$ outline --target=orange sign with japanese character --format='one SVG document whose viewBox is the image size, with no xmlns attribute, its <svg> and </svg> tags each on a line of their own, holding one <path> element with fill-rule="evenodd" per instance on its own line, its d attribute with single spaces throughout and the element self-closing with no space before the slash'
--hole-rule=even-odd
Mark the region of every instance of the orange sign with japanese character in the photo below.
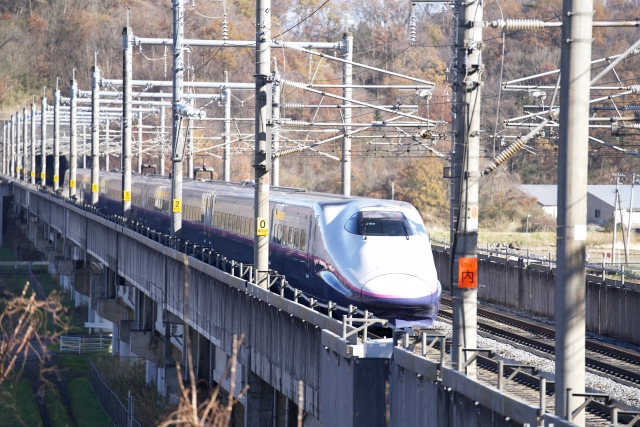
<svg viewBox="0 0 640 427">
<path fill-rule="evenodd" d="M 458 279 L 458 288 L 473 289 L 477 288 L 477 258 L 459 258 Z"/>
</svg>

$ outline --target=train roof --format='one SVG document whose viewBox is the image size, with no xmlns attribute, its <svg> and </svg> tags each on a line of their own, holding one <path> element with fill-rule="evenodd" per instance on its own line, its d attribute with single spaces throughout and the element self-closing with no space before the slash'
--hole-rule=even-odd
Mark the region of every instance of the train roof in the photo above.
<svg viewBox="0 0 640 427">
<path fill-rule="evenodd" d="M 330 193 L 312 192 L 302 188 L 279 186 L 270 186 L 270 201 L 277 203 L 288 203 L 309 206 L 316 204 L 321 206 L 330 205 L 344 205 L 353 202 L 366 203 L 373 200 L 385 202 L 399 207 L 406 202 L 368 198 L 357 196 L 348 196 Z M 222 191 L 231 196 L 253 198 L 254 185 L 253 180 L 244 180 L 240 182 L 230 182 L 214 180 L 205 180 L 184 178 L 183 189 L 187 191 L 200 191 L 204 194 L 214 190 L 218 192 Z M 166 186 L 171 185 L 170 179 L 166 176 L 132 173 L 132 179 L 138 184 L 142 181 L 146 181 L 146 185 L 153 186 Z M 122 174 L 118 172 L 112 172 L 100 171 L 101 178 L 121 178 Z M 89 172 L 85 168 L 84 173 Z"/>
</svg>

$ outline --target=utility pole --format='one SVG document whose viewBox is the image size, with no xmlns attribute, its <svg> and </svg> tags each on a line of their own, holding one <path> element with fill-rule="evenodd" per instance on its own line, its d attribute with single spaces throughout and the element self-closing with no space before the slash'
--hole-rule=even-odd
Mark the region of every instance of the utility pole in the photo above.
<svg viewBox="0 0 640 427">
<path fill-rule="evenodd" d="M 159 167 L 161 176 L 165 176 L 165 153 L 166 131 L 166 126 L 165 105 L 161 106 L 160 129 L 161 140 L 160 144 Z M 164 102 L 164 99 L 161 99 L 161 102 Z"/>
<path fill-rule="evenodd" d="M 54 92 L 54 127 L 53 134 L 54 132 L 53 157 L 53 192 L 57 191 L 59 188 L 59 165 L 60 143 L 60 92 L 58 86 L 58 79 L 56 79 L 56 88 Z"/>
<path fill-rule="evenodd" d="M 110 140 L 110 120 L 108 117 L 105 122 L 105 150 L 104 159 L 105 157 L 104 166 L 104 171 L 109 172 L 110 170 L 110 156 L 109 152 Z"/>
<path fill-rule="evenodd" d="M 188 170 L 187 175 L 189 179 L 194 179 L 194 162 L 193 151 L 194 149 L 193 145 L 194 139 L 193 130 L 194 122 L 192 118 L 189 118 L 188 121 L 187 139 L 188 155 L 188 160 L 187 162 L 188 166 Z M 192 102 L 193 104 L 193 99 Z"/>
<path fill-rule="evenodd" d="M 15 167 L 14 173 L 16 179 L 19 179 L 20 161 L 20 120 L 19 111 L 15 111 L 15 119 L 14 142 Z"/>
<path fill-rule="evenodd" d="M 231 90 L 226 86 L 223 90 L 224 102 L 224 115 L 223 156 L 223 180 L 227 182 L 231 181 L 230 172 L 230 161 L 231 151 L 230 147 L 231 125 Z M 227 76 L 225 71 L 225 79 Z"/>
<path fill-rule="evenodd" d="M 274 70 L 272 73 L 272 78 L 273 82 L 272 87 L 272 118 L 274 123 L 272 127 L 272 148 L 273 152 L 277 153 L 280 147 L 280 124 L 275 124 L 276 121 L 280 120 L 281 85 L 279 82 L 280 76 L 278 72 L 277 65 L 274 57 Z M 279 174 L 280 166 L 279 164 L 280 158 L 276 157 L 271 161 L 273 162 L 271 175 L 272 179 L 272 186 L 279 186 Z"/>
<path fill-rule="evenodd" d="M 612 252 L 612 264 L 616 264 L 616 256 L 617 234 L 617 215 L 616 213 L 619 201 L 619 187 L 620 181 L 626 178 L 623 174 L 613 173 L 612 177 L 616 182 L 613 210 L 613 229 Z"/>
<path fill-rule="evenodd" d="M 257 0 L 256 5 L 256 80 L 255 113 L 255 158 L 254 162 L 255 178 L 255 190 L 254 209 L 256 221 L 254 233 L 254 266 L 256 270 L 256 284 L 264 289 L 268 289 L 269 251 L 268 225 L 269 221 L 269 171 L 271 164 L 271 144 L 268 126 L 268 120 L 270 120 L 271 102 L 270 66 L 271 62 L 271 0 Z"/>
<path fill-rule="evenodd" d="M 86 169 L 87 149 L 87 146 L 86 141 L 87 143 L 86 132 L 86 125 L 83 125 L 83 154 L 82 159 L 83 169 Z"/>
<path fill-rule="evenodd" d="M 182 136 L 182 128 L 183 118 L 178 112 L 178 103 L 182 101 L 183 95 L 184 45 L 183 47 L 184 31 L 184 9 L 183 0 L 173 0 L 173 89 L 172 112 L 172 188 L 171 194 L 172 198 L 171 209 L 171 237 L 176 238 L 181 238 L 182 218 L 182 181 L 183 169 L 182 165 L 184 154 L 184 142 Z"/>
<path fill-rule="evenodd" d="M 353 59 L 353 36 L 351 32 L 347 32 L 343 34 L 342 47 L 343 58 L 349 62 L 343 62 L 343 83 L 345 86 L 343 89 L 343 97 L 347 99 L 343 103 L 343 121 L 344 125 L 343 130 L 342 153 L 342 195 L 351 196 L 351 149 L 352 139 L 350 135 L 352 118 L 352 112 L 350 99 L 352 99 L 352 79 L 353 75 L 351 62 Z"/>
<path fill-rule="evenodd" d="M 592 38 L 593 0 L 563 0 L 563 12 L 561 65 L 560 112 L 558 172 L 557 264 L 555 305 L 556 327 L 556 354 L 555 365 L 556 371 L 555 402 L 556 414 L 569 419 L 579 426 L 584 426 L 584 410 L 573 419 L 572 412 L 584 401 L 584 397 L 575 397 L 573 393 L 585 393 L 585 285 L 587 188 L 591 55 Z"/>
<path fill-rule="evenodd" d="M 15 173 L 15 167 L 14 144 L 15 122 L 15 120 L 13 113 L 10 118 L 9 126 L 9 152 L 10 158 L 9 177 L 13 177 Z"/>
<path fill-rule="evenodd" d="M 46 157 L 47 153 L 46 148 L 46 139 L 47 109 L 46 88 L 45 86 L 41 100 L 41 171 L 40 175 L 42 187 L 46 187 Z"/>
<path fill-rule="evenodd" d="M 3 140 L 2 161 L 2 173 L 6 175 L 6 162 L 7 156 L 6 158 L 7 148 L 7 124 L 6 121 L 3 125 Z"/>
<path fill-rule="evenodd" d="M 77 166 L 78 161 L 77 158 L 77 101 L 76 97 L 77 93 L 77 84 L 75 80 L 75 67 L 73 70 L 73 77 L 70 83 L 70 159 L 69 182 L 68 181 L 69 191 L 69 197 L 73 199 L 76 195 L 76 188 Z"/>
<path fill-rule="evenodd" d="M 627 237 L 627 244 L 625 248 L 626 254 L 625 252 L 625 257 L 628 263 L 630 252 L 630 233 L 632 221 L 633 203 L 634 190 L 634 186 L 636 182 L 636 174 L 633 172 L 631 186 L 630 202 L 628 214 L 628 218 Z"/>
<path fill-rule="evenodd" d="M 458 16 L 458 38 L 457 42 L 458 56 L 456 82 L 453 89 L 457 91 L 457 113 L 455 125 L 457 134 L 453 148 L 454 163 L 452 240 L 452 263 L 453 339 L 452 364 L 454 369 L 461 370 L 467 355 L 463 348 L 473 349 L 477 347 L 477 251 L 479 162 L 480 149 L 481 77 L 483 69 L 482 58 L 483 39 L 482 26 L 475 26 L 474 22 L 483 20 L 483 4 L 481 0 L 461 3 Z M 475 376 L 474 364 L 468 368 L 469 375 Z"/>
<path fill-rule="evenodd" d="M 142 173 L 142 157 L 143 149 L 142 140 L 143 136 L 142 129 L 142 123 L 143 113 L 139 111 L 138 116 L 138 145 L 137 168 L 137 173 L 140 174 Z"/>
<path fill-rule="evenodd" d="M 94 61 L 94 65 L 92 68 L 92 108 L 91 131 L 91 157 L 92 161 L 91 168 L 91 204 L 96 206 L 99 201 L 99 108 L 99 89 L 100 71 L 97 65 L 97 52 Z"/>
<path fill-rule="evenodd" d="M 123 30 L 122 34 L 123 40 L 123 105 L 122 134 L 122 217 L 129 219 L 131 208 L 131 166 L 132 144 L 132 131 L 131 127 L 132 123 L 132 71 L 133 51 L 131 39 L 133 35 L 130 27 L 126 26 Z M 108 169 L 108 156 L 107 158 L 107 171 Z M 128 20 L 128 11 L 127 13 L 127 22 Z"/>
<path fill-rule="evenodd" d="M 27 110 L 26 103 L 23 112 L 23 127 L 22 134 L 23 138 L 22 159 L 22 177 L 23 181 L 27 182 L 28 180 L 27 170 L 26 168 L 28 159 L 27 140 Z"/>
<path fill-rule="evenodd" d="M 30 137 L 31 145 L 30 150 L 31 154 L 30 169 L 30 180 L 31 184 L 36 185 L 36 110 L 35 99 L 32 99 L 31 108 L 31 132 Z"/>
</svg>

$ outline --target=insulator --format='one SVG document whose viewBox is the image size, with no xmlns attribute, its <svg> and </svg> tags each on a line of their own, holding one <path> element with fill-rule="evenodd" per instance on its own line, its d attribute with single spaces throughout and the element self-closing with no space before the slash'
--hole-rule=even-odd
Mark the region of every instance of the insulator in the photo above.
<svg viewBox="0 0 640 427">
<path fill-rule="evenodd" d="M 498 20 L 491 22 L 491 27 L 496 28 L 511 30 L 523 30 L 540 29 L 545 27 L 545 23 L 537 19 L 508 19 L 506 20 Z"/>
<path fill-rule="evenodd" d="M 227 16 L 225 12 L 224 17 L 224 19 L 222 23 L 222 38 L 223 40 L 227 40 L 228 38 L 228 27 Z"/>
<path fill-rule="evenodd" d="M 282 43 L 282 47 L 306 53 L 304 49 L 304 48 L 286 43 Z M 342 42 L 340 42 L 340 48 L 343 49 L 345 48 L 343 46 L 346 44 Z"/>
<path fill-rule="evenodd" d="M 280 124 L 284 126 L 307 126 L 312 125 L 308 122 L 299 120 L 288 120 L 284 121 L 280 121 Z"/>
<path fill-rule="evenodd" d="M 227 19 L 226 14 L 223 22 L 222 20 L 222 40 L 228 40 L 229 38 L 229 24 L 227 23 Z"/>
<path fill-rule="evenodd" d="M 632 85 L 631 87 L 630 85 L 630 90 L 635 94 L 636 94 L 640 92 L 640 85 Z"/>
<path fill-rule="evenodd" d="M 303 108 L 303 105 L 305 104 L 300 103 L 292 102 L 290 103 L 284 103 L 280 104 L 281 107 L 286 108 Z"/>
<path fill-rule="evenodd" d="M 416 18 L 414 13 L 412 13 L 410 19 L 410 44 L 412 45 L 415 43 L 416 39 Z"/>
<path fill-rule="evenodd" d="M 276 153 L 274 153 L 272 157 L 277 158 L 301 152 L 306 148 L 303 147 L 296 147 L 292 148 L 286 149 L 281 150 Z"/>
<path fill-rule="evenodd" d="M 495 158 L 486 168 L 483 175 L 487 175 L 495 170 L 499 166 L 519 151 L 526 143 L 528 139 L 520 137 Z"/>
</svg>

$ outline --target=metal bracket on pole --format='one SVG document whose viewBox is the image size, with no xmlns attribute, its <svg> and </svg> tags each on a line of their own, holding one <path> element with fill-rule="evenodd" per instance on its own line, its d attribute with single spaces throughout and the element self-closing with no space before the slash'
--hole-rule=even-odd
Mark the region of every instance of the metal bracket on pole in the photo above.
<svg viewBox="0 0 640 427">
<path fill-rule="evenodd" d="M 463 372 L 467 373 L 467 369 L 471 363 L 473 363 L 480 354 L 486 353 L 489 358 L 493 357 L 495 353 L 494 350 L 490 349 L 466 348 L 459 347 L 460 361 L 464 359 L 463 355 L 467 352 L 473 352 L 460 366 L 459 372 Z"/>
<path fill-rule="evenodd" d="M 511 364 L 505 364 L 503 360 L 498 360 L 498 367 L 497 388 L 502 391 L 505 385 L 514 378 L 515 378 L 517 374 L 526 370 L 530 370 L 532 375 L 537 375 L 537 367 L 531 365 Z M 504 367 L 513 369 L 513 372 L 504 380 Z"/>
<path fill-rule="evenodd" d="M 572 422 L 574 418 L 584 410 L 591 402 L 597 398 L 605 400 L 605 405 L 610 405 L 612 400 L 608 394 L 598 393 L 571 393 L 571 389 L 567 388 L 567 405 L 568 421 Z M 569 396 L 580 397 L 586 397 L 586 400 L 576 409 L 572 411 L 568 404 L 569 400 Z"/>
<path fill-rule="evenodd" d="M 358 332 L 363 331 L 370 326 L 378 324 L 383 327 L 388 327 L 388 320 L 384 319 L 367 319 L 363 318 L 347 317 L 347 315 L 343 315 L 343 327 L 342 338 L 345 339 L 354 334 Z M 347 332 L 347 326 L 351 326 L 354 322 L 357 323 L 362 323 L 362 326 L 356 328 L 351 331 Z"/>
</svg>

